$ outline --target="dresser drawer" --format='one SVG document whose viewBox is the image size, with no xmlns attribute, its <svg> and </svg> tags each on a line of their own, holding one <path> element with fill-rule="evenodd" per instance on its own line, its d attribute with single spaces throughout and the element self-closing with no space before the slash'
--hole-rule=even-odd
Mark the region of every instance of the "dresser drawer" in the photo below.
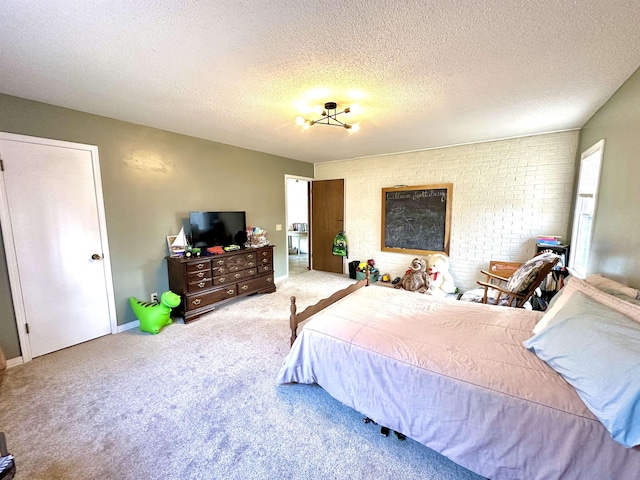
<svg viewBox="0 0 640 480">
<path fill-rule="evenodd" d="M 272 263 L 273 256 L 273 252 L 271 248 L 266 250 L 262 250 L 258 252 L 257 253 L 257 257 L 258 265 L 263 265 L 267 263 Z"/>
<path fill-rule="evenodd" d="M 208 259 L 204 260 L 202 260 L 198 262 L 190 263 L 188 264 L 186 269 L 188 274 L 191 273 L 210 270 L 211 265 L 211 261 Z"/>
<path fill-rule="evenodd" d="M 270 265 L 272 264 L 272 260 L 267 258 L 263 258 L 259 260 L 258 266 L 261 267 L 266 265 Z"/>
<path fill-rule="evenodd" d="M 245 278 L 246 274 L 246 271 L 244 270 L 239 270 L 241 271 L 231 272 L 227 275 L 233 279 L 233 281 L 238 281 L 241 279 Z"/>
<path fill-rule="evenodd" d="M 215 259 L 215 258 L 211 260 L 211 262 L 212 268 L 219 267 L 224 267 L 226 264 L 226 259 L 222 258 Z"/>
<path fill-rule="evenodd" d="M 233 274 L 234 273 L 230 272 L 226 274 L 221 276 L 214 276 L 213 279 L 213 285 L 216 286 L 220 286 L 232 283 L 238 280 L 233 278 Z"/>
<path fill-rule="evenodd" d="M 187 274 L 187 282 L 189 283 L 193 283 L 201 281 L 205 279 L 209 279 L 211 278 L 211 274 L 210 270 L 206 270 L 198 271 L 190 273 Z"/>
<path fill-rule="evenodd" d="M 238 294 L 249 293 L 253 291 L 256 291 L 269 286 L 273 287 L 274 284 L 273 275 L 267 275 L 261 277 L 255 278 L 238 283 Z"/>
<path fill-rule="evenodd" d="M 256 268 L 258 268 L 258 273 L 267 273 L 272 271 L 273 269 L 273 267 L 271 263 L 267 263 L 269 264 L 260 265 Z"/>
<path fill-rule="evenodd" d="M 247 253 L 243 255 L 245 259 L 245 268 L 254 267 L 257 265 L 257 252 L 253 251 L 255 252 Z"/>
<path fill-rule="evenodd" d="M 225 266 L 213 266 L 212 269 L 212 273 L 214 277 L 224 275 L 228 273 L 229 271 L 227 267 Z"/>
<path fill-rule="evenodd" d="M 235 272 L 245 268 L 246 260 L 243 255 L 237 255 L 227 259 L 226 266 L 230 272 Z"/>
<path fill-rule="evenodd" d="M 230 298 L 235 297 L 237 293 L 236 286 L 235 284 L 224 288 L 200 294 L 191 295 L 191 294 L 186 297 L 186 306 L 185 304 L 186 311 L 189 311 L 204 307 L 221 301 Z"/>
<path fill-rule="evenodd" d="M 211 288 L 212 284 L 212 278 L 207 278 L 193 282 L 188 283 L 188 293 L 196 293 L 206 289 Z"/>
</svg>

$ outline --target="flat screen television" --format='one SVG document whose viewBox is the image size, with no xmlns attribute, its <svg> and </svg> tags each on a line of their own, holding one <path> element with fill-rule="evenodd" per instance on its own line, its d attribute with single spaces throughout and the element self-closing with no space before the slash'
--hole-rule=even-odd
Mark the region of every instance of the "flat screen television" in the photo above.
<svg viewBox="0 0 640 480">
<path fill-rule="evenodd" d="M 245 212 L 239 211 L 233 212 L 190 212 L 189 217 L 191 229 L 191 244 L 195 247 L 206 248 L 216 246 L 225 246 L 237 244 L 243 247 L 246 240 L 246 217 Z"/>
</svg>

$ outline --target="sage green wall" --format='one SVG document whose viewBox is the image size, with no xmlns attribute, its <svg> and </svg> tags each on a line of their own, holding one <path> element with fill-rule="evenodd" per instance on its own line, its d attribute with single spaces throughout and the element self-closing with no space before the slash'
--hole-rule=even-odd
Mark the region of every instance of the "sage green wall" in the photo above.
<svg viewBox="0 0 640 480">
<path fill-rule="evenodd" d="M 118 323 L 122 325 L 135 320 L 128 304 L 129 295 L 146 300 L 151 292 L 162 292 L 168 288 L 165 257 L 167 253 L 166 236 L 177 233 L 191 210 L 246 210 L 248 225 L 267 229 L 271 243 L 275 245 L 274 266 L 276 277 L 286 275 L 285 174 L 313 177 L 313 164 L 298 161 L 107 118 L 0 94 L 0 131 L 81 143 L 98 145 Z M 4 315 L 0 320 L 0 342 L 10 359 L 17 354 L 18 337 L 15 333 L 15 318 Z M 6 267 L 0 273 L 0 298 L 5 312 L 5 298 L 10 298 Z M 275 231 L 275 224 L 283 224 L 283 231 Z"/>
<path fill-rule="evenodd" d="M 2 248 L 3 242 L 2 232 L 0 230 L 0 344 L 6 357 L 10 359 L 20 356 L 17 328 L 13 311 L 13 303 L 9 286 L 9 281 L 4 248 Z"/>
<path fill-rule="evenodd" d="M 604 151 L 601 174 L 589 271 L 593 273 L 600 273 L 640 289 L 640 177 L 639 173 L 640 159 L 640 69 L 638 69 L 589 121 L 584 126 L 581 132 L 579 152 L 583 152 L 601 139 L 605 139 Z"/>
</svg>

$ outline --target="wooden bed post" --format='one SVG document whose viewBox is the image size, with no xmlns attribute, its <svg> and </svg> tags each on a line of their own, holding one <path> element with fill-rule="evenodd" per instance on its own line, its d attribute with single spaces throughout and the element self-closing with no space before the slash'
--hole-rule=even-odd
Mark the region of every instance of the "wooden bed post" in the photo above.
<svg viewBox="0 0 640 480">
<path fill-rule="evenodd" d="M 356 282 L 343 289 L 333 293 L 332 295 L 319 301 L 315 304 L 307 307 L 302 312 L 297 313 L 296 299 L 295 295 L 290 297 L 290 326 L 291 332 L 290 343 L 291 347 L 296 340 L 298 325 L 323 309 L 361 288 L 369 285 L 370 283 L 368 270 L 367 270 L 365 279 Z"/>
<path fill-rule="evenodd" d="M 297 308 L 296 303 L 296 297 L 291 295 L 290 302 L 291 300 L 290 309 L 291 314 L 290 317 L 290 327 L 291 331 L 290 346 L 292 346 L 297 336 L 297 327 L 296 314 Z"/>
</svg>

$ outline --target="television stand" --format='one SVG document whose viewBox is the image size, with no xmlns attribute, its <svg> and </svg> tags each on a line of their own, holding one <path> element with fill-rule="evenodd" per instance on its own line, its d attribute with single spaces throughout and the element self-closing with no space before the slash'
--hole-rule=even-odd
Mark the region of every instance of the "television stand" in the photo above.
<svg viewBox="0 0 640 480">
<path fill-rule="evenodd" d="M 225 304 L 242 297 L 258 293 L 271 293 L 276 291 L 273 269 L 273 244 L 262 247 L 242 249 L 221 254 L 201 257 L 166 257 L 169 277 L 169 290 L 181 296 L 181 304 L 172 311 L 172 316 L 182 316 L 185 323 L 191 322 Z"/>
</svg>

